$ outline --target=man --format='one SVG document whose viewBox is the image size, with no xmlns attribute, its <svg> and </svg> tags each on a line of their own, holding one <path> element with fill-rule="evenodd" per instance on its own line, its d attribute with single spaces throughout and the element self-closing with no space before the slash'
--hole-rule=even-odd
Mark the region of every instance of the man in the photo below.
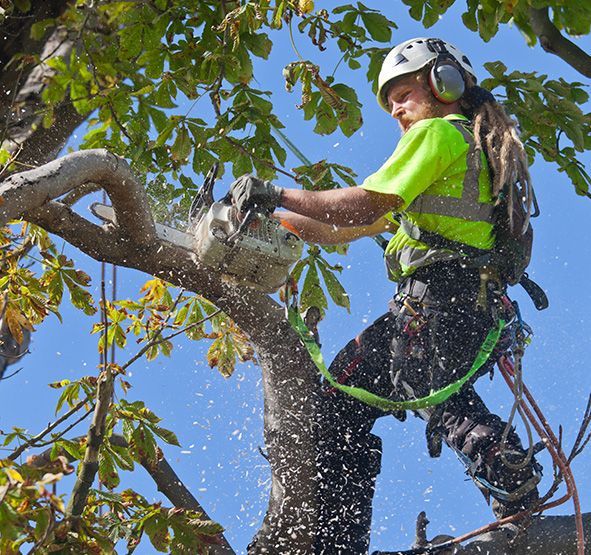
<svg viewBox="0 0 591 555">
<path fill-rule="evenodd" d="M 386 56 L 379 78 L 378 102 L 399 124 L 403 135 L 390 159 L 359 187 L 319 192 L 283 189 L 246 175 L 232 184 L 233 199 L 241 211 L 255 205 L 271 210 L 280 205 L 288 211 L 280 214 L 306 241 L 327 244 L 342 243 L 388 231 L 394 232 L 385 253 L 390 278 L 398 282 L 398 292 L 390 304 L 390 310 L 346 346 L 333 361 L 329 371 L 342 382 L 393 400 L 418 399 L 457 381 L 469 372 L 490 330 L 497 326 L 505 284 L 491 278 L 495 270 L 475 263 L 469 252 L 487 253 L 495 246 L 494 204 L 505 183 L 520 181 L 530 191 L 526 157 L 512 122 L 488 91 L 476 86 L 476 77 L 467 57 L 454 46 L 439 39 L 416 38 L 398 45 Z M 369 432 L 378 417 L 390 414 L 338 391 L 330 390 L 324 395 L 319 433 L 319 469 L 321 476 L 321 514 L 316 553 L 367 553 L 374 482 L 380 467 L 381 440 Z M 454 449 L 487 499 L 493 497 L 493 510 L 500 519 L 529 507 L 538 497 L 539 466 L 524 451 L 517 435 L 488 410 L 469 382 L 447 400 L 415 412 L 427 422 L 427 441 L 430 454 L 438 457 L 443 441 Z M 397 410 L 393 415 L 404 420 L 405 413 Z"/>
</svg>

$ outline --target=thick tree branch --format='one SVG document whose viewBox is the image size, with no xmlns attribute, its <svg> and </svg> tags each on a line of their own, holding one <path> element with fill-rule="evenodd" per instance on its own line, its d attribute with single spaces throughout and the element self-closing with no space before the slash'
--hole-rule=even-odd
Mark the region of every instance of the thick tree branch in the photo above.
<svg viewBox="0 0 591 555">
<path fill-rule="evenodd" d="M 574 516 L 543 516 L 533 517 L 525 531 L 513 525 L 506 525 L 479 537 L 475 540 L 465 545 L 456 546 L 453 555 L 509 554 L 516 555 L 536 554 L 541 555 L 577 555 L 577 547 Z M 449 549 L 437 549 L 437 537 L 433 543 L 406 550 L 388 551 L 376 551 L 371 555 L 415 555 L 431 554 L 448 555 L 452 553 Z M 591 533 L 591 513 L 584 513 L 584 520 L 585 534 Z"/>
<path fill-rule="evenodd" d="M 11 16 L 7 17 L 0 27 L 0 65 L 3 69 L 0 73 L 0 107 L 6 100 L 7 94 L 17 82 L 19 71 L 15 64 L 8 68 L 5 67 L 15 55 L 21 53 L 30 53 L 39 51 L 43 44 L 31 38 L 31 28 L 34 23 L 45 19 L 59 17 L 70 4 L 72 0 L 45 0 L 41 2 L 35 2 L 27 15 Z M 28 76 L 28 71 L 24 77 Z"/>
<path fill-rule="evenodd" d="M 43 61 L 31 68 L 24 66 L 12 82 L 4 84 L 4 93 L 0 109 L 2 125 L 0 140 L 2 147 L 12 153 L 18 152 L 18 162 L 27 166 L 37 166 L 55 158 L 71 134 L 86 117 L 77 113 L 69 100 L 65 100 L 55 108 L 54 121 L 50 129 L 46 129 L 42 123 L 45 106 L 41 98 L 42 93 L 55 71 Z M 44 45 L 40 53 L 41 61 L 57 57 L 67 58 L 75 47 L 76 37 L 64 27 L 57 27 Z"/>
<path fill-rule="evenodd" d="M 534 32 L 539 38 L 540 44 L 545 51 L 556 55 L 562 59 L 581 74 L 587 77 L 591 77 L 591 56 L 563 35 L 551 21 L 549 15 L 549 7 L 539 9 L 530 8 L 530 19 L 531 26 Z"/>
<path fill-rule="evenodd" d="M 99 184 L 106 190 L 113 204 L 121 232 L 137 245 L 149 245 L 155 241 L 155 230 L 145 191 L 133 174 L 125 161 L 101 149 L 73 153 L 38 168 L 10 176 L 0 184 L 0 192 L 3 202 L 0 206 L 0 221 L 3 226 L 8 220 L 20 217 L 28 210 L 40 207 L 46 202 L 62 195 L 81 185 L 91 182 Z"/>
</svg>

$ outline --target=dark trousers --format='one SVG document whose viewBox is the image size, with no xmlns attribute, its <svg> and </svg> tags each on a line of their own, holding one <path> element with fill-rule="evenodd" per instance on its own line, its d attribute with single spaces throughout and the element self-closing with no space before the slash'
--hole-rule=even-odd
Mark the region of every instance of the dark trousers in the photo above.
<svg viewBox="0 0 591 555">
<path fill-rule="evenodd" d="M 427 287 L 414 287 L 410 281 L 401 288 L 409 294 L 397 295 L 388 311 L 339 352 L 330 367 L 331 374 L 345 384 L 361 387 L 391 399 L 407 399 L 421 397 L 459 379 L 468 372 L 493 321 L 491 311 L 475 308 L 479 281 L 476 275 L 469 274 L 461 279 L 427 281 Z M 327 389 L 322 397 L 318 430 L 318 464 L 320 480 L 320 516 L 316 554 L 365 554 L 368 549 L 374 484 L 381 465 L 381 439 L 370 432 L 377 418 L 393 414 L 373 408 L 333 389 Z M 466 456 L 474 465 L 475 474 L 502 489 L 513 490 L 533 475 L 533 462 L 517 474 L 499 463 L 498 450 L 505 423 L 489 411 L 469 382 L 456 394 L 440 405 L 417 413 L 427 424 L 427 442 L 431 456 L 438 456 L 442 441 Z M 512 431 L 504 448 L 521 457 L 525 452 L 517 435 Z M 404 299 L 417 313 L 413 313 L 402 304 Z M 406 414 L 397 412 L 393 415 L 403 420 Z"/>
</svg>

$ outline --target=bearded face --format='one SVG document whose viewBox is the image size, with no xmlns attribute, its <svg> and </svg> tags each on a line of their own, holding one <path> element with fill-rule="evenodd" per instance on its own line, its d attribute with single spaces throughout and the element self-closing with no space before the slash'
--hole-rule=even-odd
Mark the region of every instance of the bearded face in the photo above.
<svg viewBox="0 0 591 555">
<path fill-rule="evenodd" d="M 389 89 L 386 97 L 391 114 L 398 122 L 403 135 L 417 122 L 424 119 L 444 116 L 451 113 L 459 113 L 459 107 L 455 104 L 444 104 L 436 100 L 421 74 L 411 74 L 396 81 Z"/>
</svg>

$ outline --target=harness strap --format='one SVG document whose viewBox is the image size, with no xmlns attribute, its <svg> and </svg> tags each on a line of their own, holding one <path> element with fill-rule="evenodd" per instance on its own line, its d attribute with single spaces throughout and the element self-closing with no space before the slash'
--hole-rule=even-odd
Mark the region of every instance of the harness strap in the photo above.
<svg viewBox="0 0 591 555">
<path fill-rule="evenodd" d="M 341 384 L 330 373 L 324 362 L 321 351 L 312 334 L 305 324 L 296 307 L 290 306 L 287 311 L 288 320 L 301 339 L 317 369 L 333 388 L 343 392 L 368 405 L 386 412 L 404 410 L 416 410 L 440 404 L 459 391 L 464 384 L 475 374 L 488 359 L 494 349 L 505 326 L 505 321 L 500 318 L 496 327 L 491 329 L 484 340 L 469 371 L 463 377 L 452 383 L 423 397 L 405 401 L 396 401 L 376 395 L 362 388 Z"/>
<path fill-rule="evenodd" d="M 481 168 L 480 151 L 476 146 L 474 139 L 462 123 L 455 121 L 450 122 L 460 132 L 469 146 L 467 157 L 467 167 L 463 183 L 462 195 L 460 198 L 422 193 L 408 206 L 407 211 L 453 217 L 473 221 L 491 221 L 494 208 L 493 204 L 479 203 L 480 190 L 479 185 L 479 176 Z"/>
<path fill-rule="evenodd" d="M 424 230 L 420 228 L 415 224 L 405 218 L 401 218 L 401 227 L 406 234 L 413 239 L 422 241 L 430 247 L 437 249 L 446 249 L 458 253 L 462 256 L 478 262 L 483 261 L 491 256 L 490 251 L 467 245 L 461 242 L 446 238 L 437 233 Z"/>
</svg>

